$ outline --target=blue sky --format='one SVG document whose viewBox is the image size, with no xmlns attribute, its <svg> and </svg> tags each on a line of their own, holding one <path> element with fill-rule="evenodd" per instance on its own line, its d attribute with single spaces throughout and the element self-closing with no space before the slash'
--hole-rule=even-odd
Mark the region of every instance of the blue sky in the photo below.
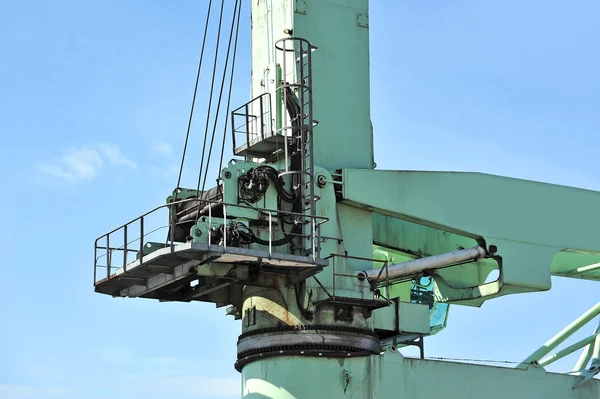
<svg viewBox="0 0 600 399">
<path fill-rule="evenodd" d="M 167 304 L 144 300 L 114 299 L 92 293 L 93 242 L 97 236 L 164 202 L 176 182 L 202 34 L 206 1 L 109 0 L 95 3 L 64 0 L 1 2 L 0 40 L 0 166 L 3 172 L 0 213 L 3 268 L 0 283 L 0 398 L 162 398 L 238 398 L 239 376 L 232 368 L 240 325 L 210 304 Z M 378 168 L 480 171 L 600 190 L 596 154 L 600 139 L 600 97 L 599 4 L 593 0 L 508 2 L 462 2 L 372 1 L 370 13 L 372 110 Z M 555 279 L 552 292 L 498 298 L 479 309 L 452 307 L 447 330 L 426 341 L 427 356 L 509 360 L 518 361 L 598 300 L 597 283 Z M 241 104 L 249 99 L 249 7 L 245 1 L 233 103 Z M 183 186 L 195 186 L 209 79 L 203 79 Z M 550 369 L 568 370 L 575 358 Z"/>
</svg>

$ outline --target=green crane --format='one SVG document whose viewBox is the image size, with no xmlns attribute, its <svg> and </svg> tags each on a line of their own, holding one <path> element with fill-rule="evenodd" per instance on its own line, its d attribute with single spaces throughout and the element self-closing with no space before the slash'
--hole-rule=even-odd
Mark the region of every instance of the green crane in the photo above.
<svg viewBox="0 0 600 399">
<path fill-rule="evenodd" d="M 446 325 L 449 305 L 478 306 L 498 296 L 549 290 L 552 276 L 600 280 L 600 244 L 593 233 L 600 220 L 596 207 L 600 200 L 600 193 L 580 189 L 477 173 L 426 172 L 376 169 L 373 152 L 373 132 L 370 117 L 368 0 L 252 0 L 252 100 L 229 113 L 235 158 L 219 170 L 218 183 L 214 188 L 176 189 L 163 205 L 100 237 L 95 244 L 95 292 L 117 297 L 148 298 L 163 301 L 200 301 L 214 303 L 241 322 L 235 366 L 241 373 L 243 398 L 365 398 L 369 397 L 452 398 L 600 398 L 600 385 L 593 377 L 599 365 L 600 339 L 596 333 L 556 353 L 549 353 L 600 311 L 598 304 L 513 369 L 424 359 L 424 338 L 442 331 Z M 549 374 L 542 367 L 582 347 L 583 353 L 572 374 Z M 159 212 L 165 212 L 166 241 L 152 241 L 155 231 L 147 224 Z M 404 358 L 397 349 L 409 345 L 418 346 L 421 359 Z"/>
</svg>

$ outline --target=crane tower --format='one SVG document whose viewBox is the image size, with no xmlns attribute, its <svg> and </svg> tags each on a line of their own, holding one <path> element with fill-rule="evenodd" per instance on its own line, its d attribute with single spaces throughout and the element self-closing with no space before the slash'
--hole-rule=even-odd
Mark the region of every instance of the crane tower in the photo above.
<svg viewBox="0 0 600 399">
<path fill-rule="evenodd" d="M 111 296 L 185 302 L 198 301 L 213 303 L 241 322 L 235 366 L 241 375 L 241 396 L 251 398 L 381 398 L 393 395 L 410 398 L 600 398 L 600 385 L 593 377 L 597 369 L 600 341 L 595 334 L 553 355 L 549 353 L 580 327 L 600 313 L 599 304 L 513 369 L 423 359 L 426 337 L 441 332 L 446 326 L 449 304 L 477 307 L 498 296 L 549 290 L 552 276 L 600 280 L 600 244 L 594 232 L 600 221 L 600 193 L 585 190 L 477 173 L 431 172 L 375 169 L 370 113 L 368 0 L 237 0 L 237 20 L 242 5 L 252 7 L 251 100 L 229 111 L 228 119 L 235 158 L 220 168 L 215 187 L 176 188 L 164 204 L 99 237 L 95 242 L 94 291 Z M 585 350 L 573 374 L 546 373 L 543 366 L 581 347 Z M 419 348 L 421 359 L 403 358 L 398 349 L 410 344 Z M 156 240 L 152 223 L 162 211 L 166 228 Z M 488 281 L 493 270 L 498 278 Z"/>
</svg>

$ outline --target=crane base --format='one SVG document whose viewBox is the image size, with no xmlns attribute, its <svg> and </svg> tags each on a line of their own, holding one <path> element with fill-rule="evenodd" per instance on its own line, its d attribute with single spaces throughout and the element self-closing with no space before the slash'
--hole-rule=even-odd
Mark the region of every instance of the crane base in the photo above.
<svg viewBox="0 0 600 399">
<path fill-rule="evenodd" d="M 424 398 L 455 399 L 504 399 L 508 398 L 523 399 L 543 398 L 548 399 L 597 399 L 600 394 L 600 381 L 592 379 L 579 386 L 584 378 L 579 376 L 549 373 L 539 366 L 530 365 L 526 370 L 463 363 L 405 358 L 397 351 L 388 350 L 383 354 L 356 357 L 349 353 L 343 357 L 327 357 L 326 353 L 295 354 L 261 359 L 244 365 L 242 369 L 242 398 L 327 398 L 331 399 L 360 398 L 389 398 L 398 397 L 419 399 Z"/>
</svg>

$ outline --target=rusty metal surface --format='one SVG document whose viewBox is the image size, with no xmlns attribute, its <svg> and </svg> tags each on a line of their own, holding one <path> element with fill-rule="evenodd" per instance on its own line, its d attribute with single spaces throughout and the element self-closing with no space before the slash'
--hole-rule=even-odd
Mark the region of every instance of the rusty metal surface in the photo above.
<svg viewBox="0 0 600 399">
<path fill-rule="evenodd" d="M 187 243 L 172 247 L 163 248 L 144 256 L 141 260 L 137 260 L 118 270 L 108 278 L 103 279 L 95 283 L 95 292 L 116 296 L 123 296 L 120 292 L 132 290 L 133 296 L 139 296 L 142 291 L 146 294 L 153 289 L 151 282 L 158 278 L 162 287 L 166 282 L 176 281 L 176 276 L 181 280 L 183 271 L 176 269 L 182 265 L 193 266 L 204 263 L 209 260 L 216 264 L 223 264 L 224 268 L 232 264 L 241 263 L 247 264 L 261 262 L 265 267 L 267 272 L 279 274 L 296 274 L 306 269 L 312 269 L 315 273 L 328 264 L 327 260 L 289 254 L 271 253 L 243 248 L 218 246 L 199 243 Z"/>
</svg>

